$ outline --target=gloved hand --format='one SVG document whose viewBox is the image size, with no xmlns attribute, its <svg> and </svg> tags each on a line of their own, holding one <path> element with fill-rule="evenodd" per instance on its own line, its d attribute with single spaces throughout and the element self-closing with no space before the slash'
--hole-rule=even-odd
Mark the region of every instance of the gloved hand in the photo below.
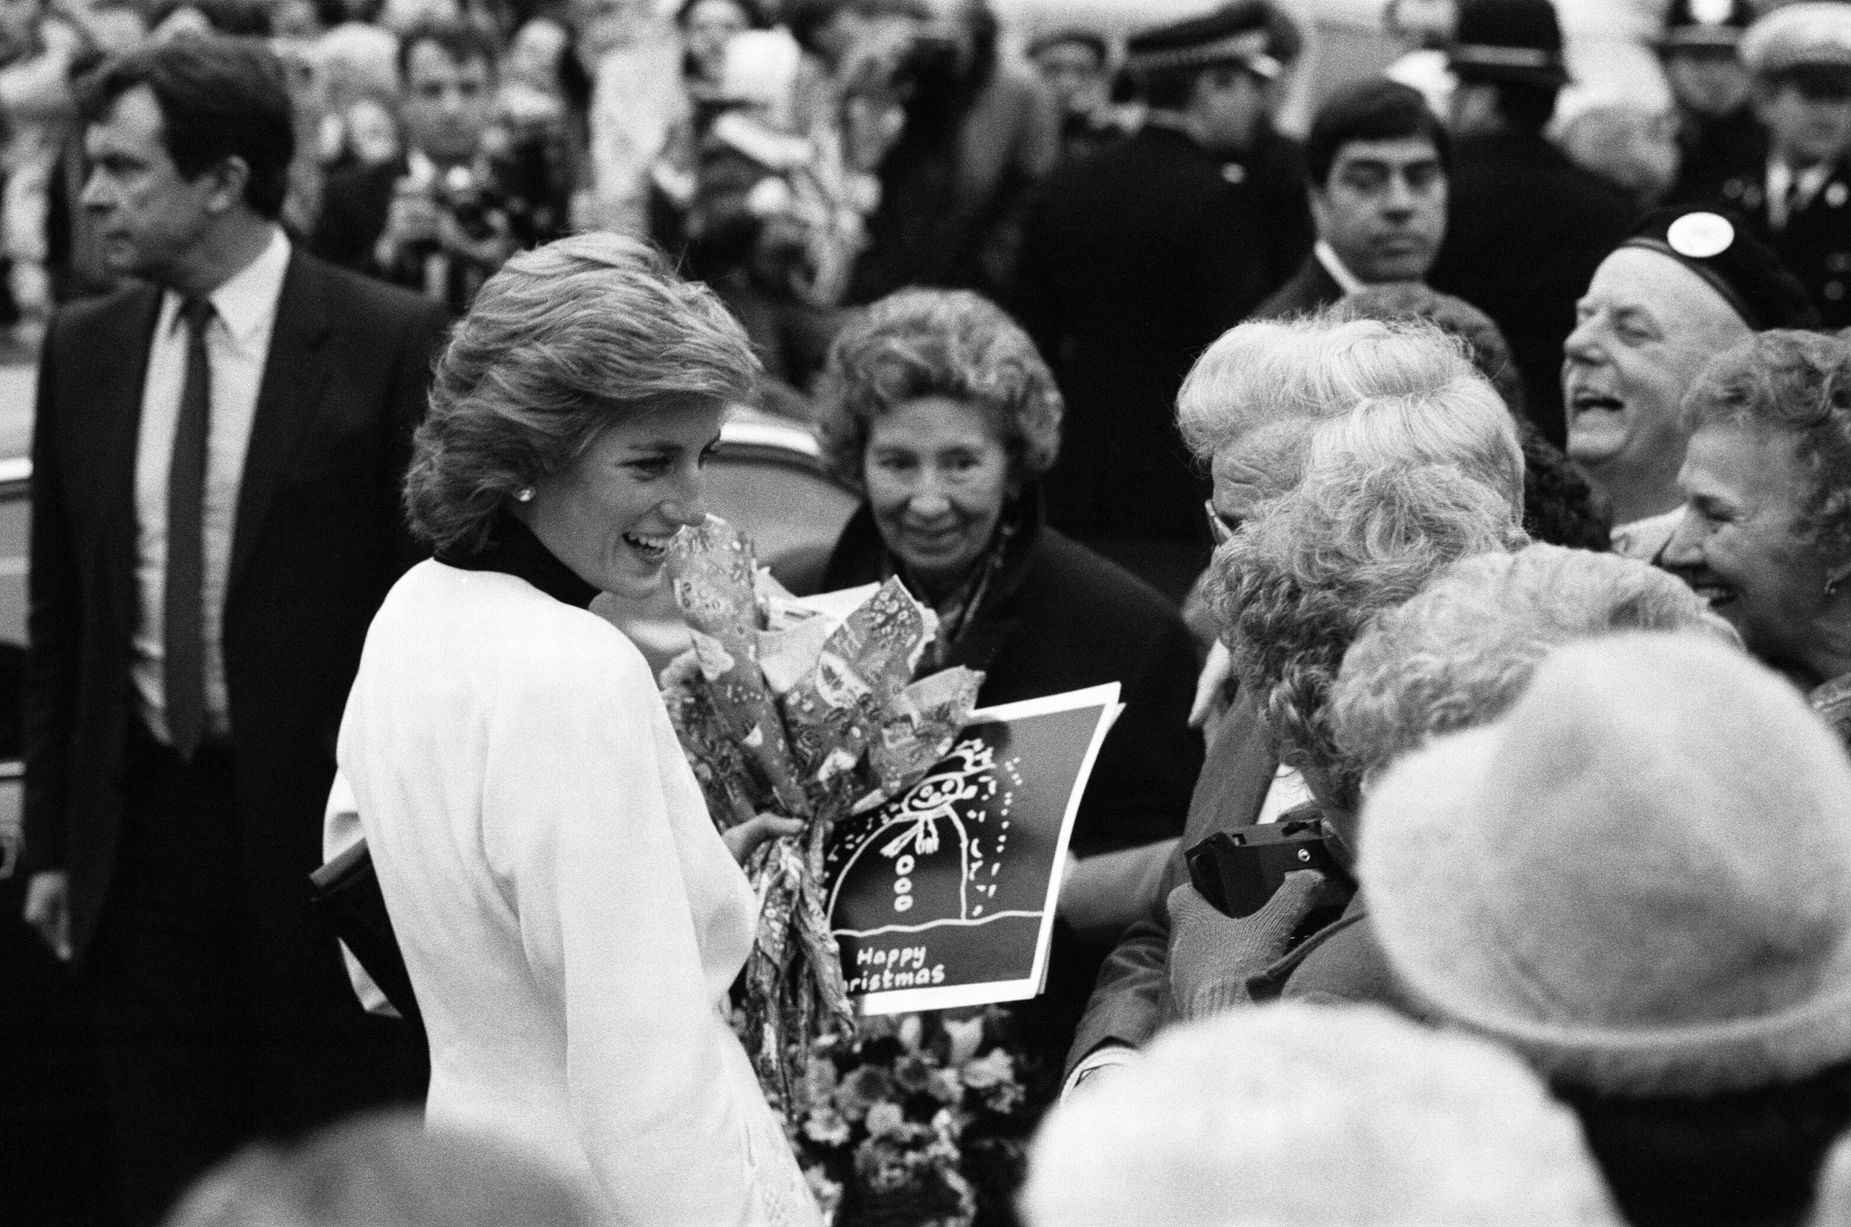
<svg viewBox="0 0 1851 1227">
<path fill-rule="evenodd" d="M 1291 935 L 1309 911 L 1325 878 L 1319 871 L 1307 869 L 1289 873 L 1271 899 L 1252 915 L 1236 919 L 1218 912 L 1189 882 L 1177 886 L 1166 899 L 1171 922 L 1168 968 L 1173 999 L 1184 1020 L 1200 1018 L 1250 1001 L 1246 981 L 1286 955 Z"/>
</svg>

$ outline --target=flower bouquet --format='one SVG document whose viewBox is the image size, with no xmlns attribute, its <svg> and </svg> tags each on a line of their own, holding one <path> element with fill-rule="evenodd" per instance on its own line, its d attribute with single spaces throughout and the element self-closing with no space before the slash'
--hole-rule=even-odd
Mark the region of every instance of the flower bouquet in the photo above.
<svg viewBox="0 0 1851 1227">
<path fill-rule="evenodd" d="M 1032 1073 L 1013 1049 L 1008 1011 L 991 1005 L 970 1010 L 864 1018 L 855 1033 L 827 1033 L 813 1041 L 804 1070 L 806 1108 L 786 1118 L 793 1145 L 827 1216 L 839 1227 L 951 1227 L 980 1221 L 986 1210 L 1009 1206 L 1009 1193 L 1020 1185 L 1027 1141 L 1038 1115 L 1026 1085 Z"/>
<path fill-rule="evenodd" d="M 822 1030 L 852 1031 L 853 1018 L 823 898 L 825 840 L 835 822 L 888 800 L 914 782 L 945 754 L 973 708 L 982 674 L 958 667 L 912 682 L 912 671 L 936 633 L 936 616 L 892 579 L 854 602 L 794 598 L 757 566 L 751 542 L 727 524 L 713 518 L 678 535 L 667 564 L 674 596 L 692 632 L 693 648 L 663 671 L 664 699 L 716 823 L 724 829 L 767 809 L 804 820 L 802 833 L 768 842 L 745 866 L 761 898 L 759 926 L 743 979 L 747 1046 L 764 1085 L 795 1113 L 806 1107 L 805 1057 Z"/>
</svg>

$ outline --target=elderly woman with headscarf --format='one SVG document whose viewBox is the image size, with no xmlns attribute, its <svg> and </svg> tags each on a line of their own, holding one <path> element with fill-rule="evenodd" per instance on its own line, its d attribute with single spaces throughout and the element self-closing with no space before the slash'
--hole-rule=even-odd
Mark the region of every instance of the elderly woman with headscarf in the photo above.
<svg viewBox="0 0 1851 1227">
<path fill-rule="evenodd" d="M 1738 630 L 1751 653 L 1809 692 L 1814 706 L 1851 743 L 1851 346 L 1839 338 L 1807 332 L 1778 330 L 1761 333 L 1719 354 L 1699 375 L 1683 401 L 1684 426 L 1692 435 L 1678 480 L 1687 502 L 1662 562 L 1685 580 Z"/>
<path fill-rule="evenodd" d="M 1062 911 L 1046 991 L 1017 1012 L 1029 1046 L 1059 1062 L 1108 944 L 1148 900 L 1159 856 L 1150 855 L 1141 886 L 1109 870 L 1141 868 L 1138 856 L 1105 857 L 1159 843 L 1178 835 L 1202 754 L 1200 739 L 1186 724 L 1197 660 L 1191 637 L 1172 605 L 1135 577 L 1044 524 L 1038 480 L 1052 464 L 1059 444 L 1062 401 L 1051 375 L 1026 334 L 991 302 L 964 291 L 908 290 L 890 296 L 854 316 L 836 340 L 819 383 L 818 406 L 830 468 L 866 494 L 826 560 L 795 560 L 778 571 L 795 592 L 839 589 L 896 576 L 938 614 L 938 637 L 918 666 L 923 673 L 961 664 L 986 674 L 977 700 L 987 706 L 1118 681 L 1126 709 L 1101 748 L 1075 823 L 1072 850 L 1080 860 L 1062 889 Z M 1082 943 L 1075 921 L 1096 917 L 1099 933 Z"/>
</svg>

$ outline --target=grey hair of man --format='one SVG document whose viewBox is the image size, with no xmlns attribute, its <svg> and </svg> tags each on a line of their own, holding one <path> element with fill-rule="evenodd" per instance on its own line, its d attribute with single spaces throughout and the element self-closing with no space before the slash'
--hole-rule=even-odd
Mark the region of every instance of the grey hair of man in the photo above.
<svg viewBox="0 0 1851 1227">
<path fill-rule="evenodd" d="M 1541 659 L 1563 644 L 1628 631 L 1697 631 L 1739 646 L 1735 631 L 1681 580 L 1640 560 L 1534 543 L 1514 553 L 1483 554 L 1453 562 L 1407 603 L 1376 614 L 1347 652 L 1329 700 L 1328 722 L 1338 753 L 1367 780 L 1435 735 L 1476 727 L 1501 717 L 1523 692 Z"/>
<path fill-rule="evenodd" d="M 1367 399 L 1342 418 L 1315 426 L 1308 442 L 1303 480 L 1290 492 L 1268 503 L 1251 524 L 1216 552 L 1208 593 L 1239 680 L 1255 697 L 1286 764 L 1300 769 L 1324 801 L 1343 811 L 1355 807 L 1361 774 L 1340 752 L 1328 730 L 1325 707 L 1344 654 L 1373 614 L 1412 598 L 1438 570 L 1460 558 L 1521 547 L 1522 462 L 1513 421 L 1487 383 L 1474 374 L 1471 382 L 1451 386 L 1441 395 Z"/>
</svg>

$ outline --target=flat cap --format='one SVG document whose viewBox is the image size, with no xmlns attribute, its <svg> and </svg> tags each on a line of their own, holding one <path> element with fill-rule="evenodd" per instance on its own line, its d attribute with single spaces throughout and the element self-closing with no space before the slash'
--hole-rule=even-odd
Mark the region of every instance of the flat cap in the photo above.
<svg viewBox="0 0 1851 1227">
<path fill-rule="evenodd" d="M 1754 331 L 1776 328 L 1818 328 L 1819 319 L 1802 286 L 1772 251 L 1748 233 L 1743 225 L 1719 212 L 1666 208 L 1648 213 L 1618 246 L 1645 248 L 1677 261 L 1705 280 Z"/>
<path fill-rule="evenodd" d="M 1126 69 L 1145 75 L 1229 64 L 1237 65 L 1271 81 L 1297 56 L 1300 41 L 1290 19 L 1265 0 L 1236 0 L 1207 14 L 1137 31 L 1126 40 Z"/>
<path fill-rule="evenodd" d="M 1851 73 L 1851 5 L 1838 0 L 1817 0 L 1783 7 L 1754 22 L 1743 38 L 1740 51 L 1744 64 L 1757 75 L 1775 76 L 1792 72 L 1812 70 L 1839 70 Z"/>
</svg>

